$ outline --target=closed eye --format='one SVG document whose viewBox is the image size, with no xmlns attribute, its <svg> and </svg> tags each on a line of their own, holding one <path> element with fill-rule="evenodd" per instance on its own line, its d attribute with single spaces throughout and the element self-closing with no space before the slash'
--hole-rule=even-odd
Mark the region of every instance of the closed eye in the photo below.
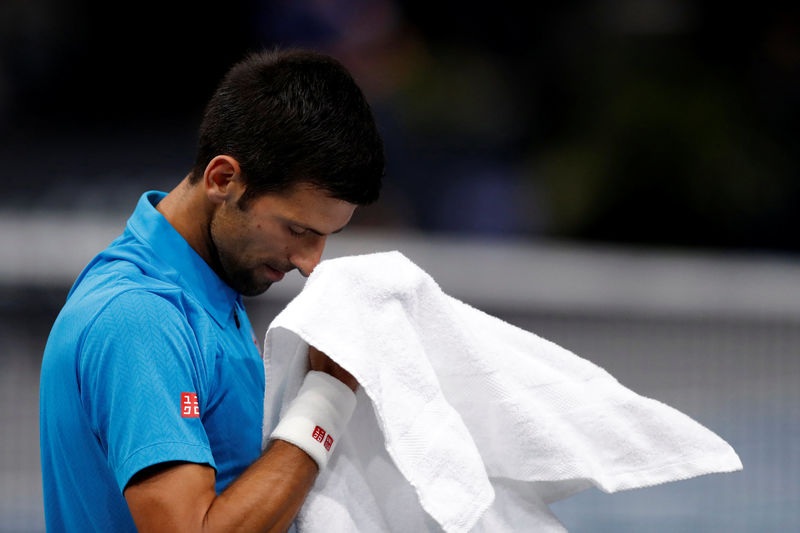
<svg viewBox="0 0 800 533">
<path fill-rule="evenodd" d="M 290 225 L 288 227 L 287 225 L 288 232 L 294 237 L 299 237 L 306 233 L 307 231 L 306 229 L 301 227 Z"/>
</svg>

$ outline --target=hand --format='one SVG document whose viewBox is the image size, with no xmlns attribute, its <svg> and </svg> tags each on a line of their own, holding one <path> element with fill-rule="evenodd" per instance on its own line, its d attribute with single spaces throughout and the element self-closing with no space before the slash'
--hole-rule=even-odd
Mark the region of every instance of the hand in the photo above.
<svg viewBox="0 0 800 533">
<path fill-rule="evenodd" d="M 311 370 L 315 370 L 324 372 L 340 380 L 355 392 L 358 387 L 358 382 L 353 376 L 332 360 L 325 354 L 312 346 L 309 346 L 309 361 Z"/>
</svg>

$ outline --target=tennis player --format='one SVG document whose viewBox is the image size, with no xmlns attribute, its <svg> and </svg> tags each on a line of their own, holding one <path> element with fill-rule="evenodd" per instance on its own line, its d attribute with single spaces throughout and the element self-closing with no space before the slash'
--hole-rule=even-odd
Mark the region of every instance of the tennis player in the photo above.
<svg viewBox="0 0 800 533">
<path fill-rule="evenodd" d="M 142 195 L 122 234 L 90 262 L 77 279 L 50 333 L 42 363 L 40 402 L 41 457 L 46 521 L 48 532 L 129 531 L 154 532 L 287 531 L 354 409 L 357 381 L 320 352 L 311 347 L 307 379 L 262 453 L 264 365 L 241 297 L 261 294 L 294 268 L 307 277 L 319 262 L 328 236 L 344 229 L 357 207 L 377 200 L 385 164 L 382 143 L 366 99 L 347 71 L 333 58 L 307 51 L 289 50 L 253 53 L 229 70 L 208 105 L 201 125 L 196 160 L 191 172 L 168 194 L 152 191 Z"/>
</svg>

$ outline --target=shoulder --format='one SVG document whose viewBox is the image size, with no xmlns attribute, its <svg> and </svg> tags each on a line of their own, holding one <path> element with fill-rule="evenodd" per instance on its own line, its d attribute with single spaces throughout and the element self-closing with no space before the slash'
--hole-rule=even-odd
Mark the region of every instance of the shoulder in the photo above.
<svg viewBox="0 0 800 533">
<path fill-rule="evenodd" d="M 143 334 L 150 328 L 161 330 L 168 328 L 187 328 L 193 330 L 208 330 L 208 318 L 199 303 L 177 284 L 167 279 L 159 279 L 145 275 L 134 265 L 125 261 L 116 261 L 112 269 L 110 265 L 103 265 L 84 273 L 69 296 L 64 311 L 72 315 L 82 324 L 87 334 L 92 331 L 124 333 L 127 329 Z"/>
<path fill-rule="evenodd" d="M 135 287 L 117 291 L 105 300 L 86 329 L 80 351 L 81 361 L 97 360 L 124 354 L 125 361 L 145 360 L 150 362 L 191 361 L 194 366 L 206 367 L 213 366 L 216 342 L 208 317 L 178 289 L 156 291 L 150 288 Z"/>
<path fill-rule="evenodd" d="M 188 325 L 188 319 L 185 310 L 184 299 L 179 289 L 156 290 L 149 288 L 132 286 L 124 288 L 108 295 L 99 310 L 92 327 L 96 327 L 98 322 L 116 329 L 152 327 L 158 329 L 169 327 Z"/>
</svg>

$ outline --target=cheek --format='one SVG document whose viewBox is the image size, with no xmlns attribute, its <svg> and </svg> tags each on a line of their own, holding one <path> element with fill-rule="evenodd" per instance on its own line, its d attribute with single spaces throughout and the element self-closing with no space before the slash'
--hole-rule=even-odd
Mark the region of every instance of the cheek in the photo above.
<svg viewBox="0 0 800 533">
<path fill-rule="evenodd" d="M 260 250 L 265 253 L 273 253 L 280 250 L 288 251 L 290 245 L 286 240 L 279 237 L 279 231 L 275 228 L 265 228 L 261 223 L 257 223 L 251 235 L 251 244 Z"/>
<path fill-rule="evenodd" d="M 290 237 L 284 236 L 275 228 L 271 228 L 265 225 L 259 224 L 254 226 L 251 232 L 248 232 L 246 240 L 242 242 L 243 247 L 242 251 L 257 259 L 273 258 L 277 255 L 285 254 L 291 247 Z"/>
</svg>

